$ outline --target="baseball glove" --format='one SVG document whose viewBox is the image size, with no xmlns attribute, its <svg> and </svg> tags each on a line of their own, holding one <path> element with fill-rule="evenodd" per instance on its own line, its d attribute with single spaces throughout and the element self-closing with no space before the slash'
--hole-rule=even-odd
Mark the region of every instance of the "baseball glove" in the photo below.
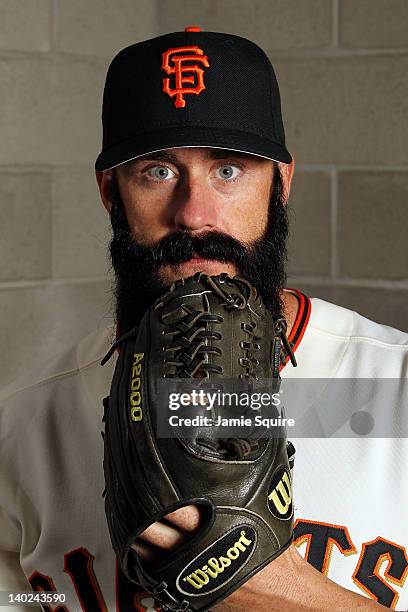
<svg viewBox="0 0 408 612">
<path fill-rule="evenodd" d="M 105 399 L 104 469 L 105 477 L 105 509 L 112 543 L 122 568 L 128 578 L 145 588 L 163 610 L 206 610 L 226 597 L 286 549 L 293 539 L 293 509 L 291 489 L 291 474 L 293 447 L 286 439 L 284 430 L 263 436 L 224 438 L 198 427 L 189 438 L 176 434 L 171 438 L 162 438 L 157 434 L 158 417 L 168 407 L 159 405 L 157 384 L 173 384 L 175 379 L 214 384 L 228 378 L 250 385 L 260 379 L 272 380 L 275 391 L 279 385 L 279 366 L 288 353 L 294 361 L 285 333 L 286 324 L 283 318 L 274 319 L 263 304 L 255 288 L 244 279 L 223 274 L 214 277 L 198 273 L 188 279 L 177 281 L 145 314 L 140 324 L 117 341 L 102 363 L 118 348 L 119 352 L 109 397 Z M 135 539 L 150 525 L 176 509 L 189 504 L 200 505 L 204 518 L 201 528 L 191 539 L 169 555 L 163 563 L 150 566 L 132 548 Z"/>
</svg>

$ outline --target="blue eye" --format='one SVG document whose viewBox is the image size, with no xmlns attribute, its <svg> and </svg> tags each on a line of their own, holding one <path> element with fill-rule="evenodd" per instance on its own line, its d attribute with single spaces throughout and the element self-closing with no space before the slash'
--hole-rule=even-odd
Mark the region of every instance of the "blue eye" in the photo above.
<svg viewBox="0 0 408 612">
<path fill-rule="evenodd" d="M 237 166 L 230 164 L 226 164 L 220 167 L 219 167 L 217 171 L 218 171 L 220 178 L 227 181 L 235 179 L 238 175 L 240 171 L 240 170 Z"/>
<path fill-rule="evenodd" d="M 146 173 L 152 178 L 159 181 L 164 181 L 174 177 L 175 173 L 171 169 L 166 166 L 159 165 L 152 167 Z"/>
</svg>

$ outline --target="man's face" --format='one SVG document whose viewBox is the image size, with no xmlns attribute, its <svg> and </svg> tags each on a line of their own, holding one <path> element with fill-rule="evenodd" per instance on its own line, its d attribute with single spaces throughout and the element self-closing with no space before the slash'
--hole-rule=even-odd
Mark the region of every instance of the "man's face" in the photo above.
<svg viewBox="0 0 408 612">
<path fill-rule="evenodd" d="M 122 332 L 134 326 L 154 300 L 176 279 L 185 278 L 199 271 L 214 275 L 222 272 L 244 276 L 257 287 L 266 306 L 276 315 L 282 310 L 280 292 L 285 280 L 284 266 L 286 253 L 287 221 L 285 198 L 289 191 L 291 169 L 279 169 L 274 162 L 255 156 L 219 149 L 197 148 L 173 148 L 139 158 L 112 171 L 97 174 L 102 198 L 111 215 L 113 236 L 110 247 L 113 266 L 116 274 L 116 312 Z"/>
<path fill-rule="evenodd" d="M 260 238 L 266 228 L 274 168 L 272 161 L 250 155 L 236 153 L 220 149 L 194 148 L 174 148 L 140 158 L 119 169 L 117 180 L 130 228 L 136 241 L 147 247 L 152 247 L 167 236 L 181 230 L 197 237 L 209 232 L 222 232 L 247 245 Z M 195 253 L 191 259 L 178 265 L 165 265 L 160 271 L 160 278 L 166 285 L 181 277 L 187 277 L 200 270 L 210 274 L 228 273 L 232 276 L 238 272 L 235 264 L 200 257 Z"/>
</svg>

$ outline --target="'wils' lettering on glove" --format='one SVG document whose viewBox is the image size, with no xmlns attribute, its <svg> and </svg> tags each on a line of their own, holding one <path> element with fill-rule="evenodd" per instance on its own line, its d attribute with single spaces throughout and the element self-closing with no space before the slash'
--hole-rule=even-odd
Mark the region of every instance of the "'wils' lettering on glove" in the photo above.
<svg viewBox="0 0 408 612">
<path fill-rule="evenodd" d="M 104 468 L 106 485 L 105 508 L 112 544 L 125 574 L 148 591 L 163 610 L 206 610 L 226 597 L 285 550 L 293 539 L 293 508 L 291 484 L 292 446 L 283 435 L 254 440 L 237 437 L 231 440 L 197 437 L 188 438 L 158 438 L 156 430 L 155 384 L 164 378 L 237 379 L 248 381 L 271 378 L 279 382 L 279 365 L 287 353 L 295 360 L 285 334 L 286 324 L 284 318 L 274 319 L 263 304 L 255 288 L 244 279 L 223 274 L 214 277 L 198 273 L 188 279 L 177 281 L 145 314 L 139 326 L 118 340 L 103 361 L 107 360 L 119 344 L 120 348 L 109 396 L 105 400 Z M 202 527 L 194 537 L 168 556 L 163 564 L 148 566 L 132 548 L 132 543 L 150 525 L 176 509 L 189 504 L 199 504 L 205 511 Z"/>
</svg>

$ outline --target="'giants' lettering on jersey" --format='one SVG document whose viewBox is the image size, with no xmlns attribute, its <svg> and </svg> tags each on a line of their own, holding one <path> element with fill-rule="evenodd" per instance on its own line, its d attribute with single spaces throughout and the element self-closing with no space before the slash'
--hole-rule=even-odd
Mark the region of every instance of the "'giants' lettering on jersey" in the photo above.
<svg viewBox="0 0 408 612">
<path fill-rule="evenodd" d="M 402 587 L 408 574 L 408 556 L 405 548 L 380 536 L 371 541 L 363 543 L 355 569 L 351 577 L 355 584 L 369 597 L 387 607 L 395 608 L 399 597 L 398 591 L 392 587 L 389 581 L 393 584 Z M 330 566 L 334 546 L 345 556 L 359 553 L 352 541 L 347 527 L 322 522 L 297 519 L 294 528 L 295 545 L 300 546 L 307 541 L 305 559 L 321 572 L 330 577 Z M 384 562 L 388 562 L 384 572 L 385 581 L 379 574 L 379 569 Z"/>
<path fill-rule="evenodd" d="M 406 548 L 379 536 L 368 542 L 364 542 L 359 552 L 355 546 L 346 526 L 314 521 L 298 519 L 295 524 L 295 544 L 299 547 L 306 543 L 305 559 L 330 578 L 330 567 L 333 562 L 332 555 L 334 546 L 345 557 L 358 554 L 351 578 L 358 588 L 357 590 L 385 606 L 395 609 L 399 596 L 398 589 L 402 588 L 408 573 L 408 558 Z M 64 554 L 64 572 L 68 574 L 74 586 L 82 610 L 97 612 L 108 612 L 108 608 L 93 569 L 94 556 L 84 548 L 78 548 Z M 116 612 L 127 612 L 133 610 L 143 612 L 151 612 L 155 609 L 152 598 L 140 588 L 128 580 L 118 567 L 116 567 Z M 36 571 L 28 578 L 34 591 L 56 591 L 63 592 L 63 588 L 51 577 Z M 68 602 L 68 606 L 49 607 L 43 606 L 44 612 L 67 612 L 71 609 Z M 381 568 L 384 578 L 378 573 Z M 386 563 L 385 569 L 380 567 Z"/>
</svg>

